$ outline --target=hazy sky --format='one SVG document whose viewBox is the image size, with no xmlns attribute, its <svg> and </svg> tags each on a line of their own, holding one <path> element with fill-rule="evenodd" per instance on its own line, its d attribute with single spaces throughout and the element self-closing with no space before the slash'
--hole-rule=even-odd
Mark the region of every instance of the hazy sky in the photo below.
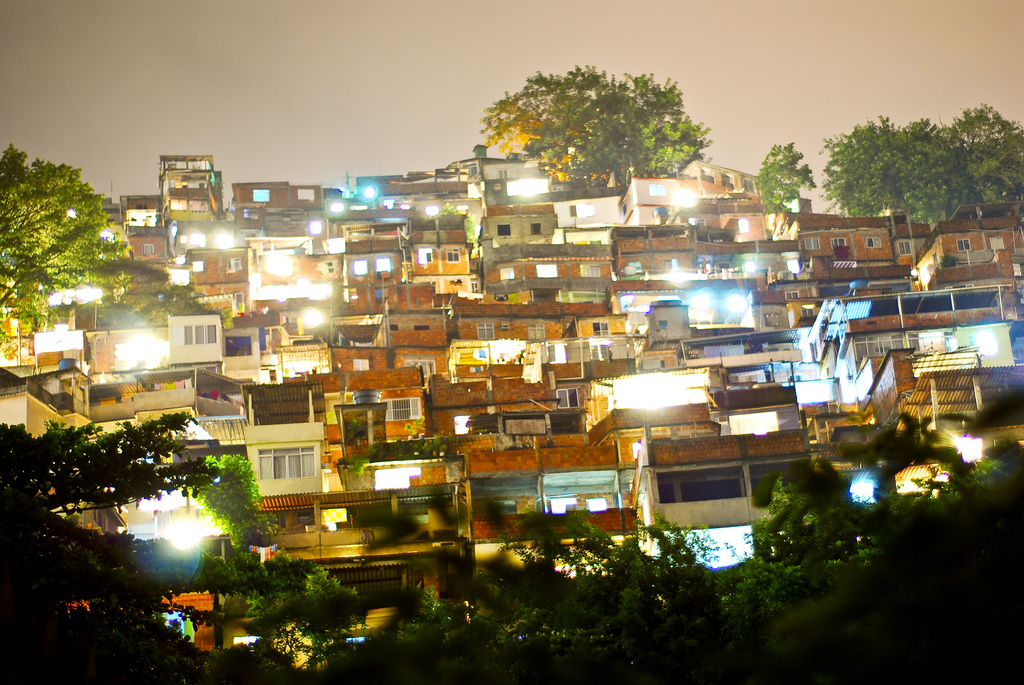
<svg viewBox="0 0 1024 685">
<path fill-rule="evenodd" d="M 924 117 L 949 122 L 963 109 L 987 102 L 1007 117 L 1024 122 L 1024 0 L 984 1 L 767 0 L 604 2 L 597 0 L 404 0 L 341 1 L 179 0 L 0 0 L 0 144 L 12 143 L 32 155 L 77 166 L 97 191 L 117 195 L 156 192 L 160 154 L 212 154 L 226 182 L 283 181 L 328 184 L 351 175 L 391 174 L 438 168 L 470 155 L 480 138 L 481 110 L 536 72 L 559 73 L 587 63 L 613 74 L 648 73 L 680 83 L 689 115 L 711 127 L 709 158 L 718 164 L 755 173 L 771 144 L 794 141 L 818 174 L 823 165 L 822 140 L 884 113 L 899 124 Z"/>
</svg>

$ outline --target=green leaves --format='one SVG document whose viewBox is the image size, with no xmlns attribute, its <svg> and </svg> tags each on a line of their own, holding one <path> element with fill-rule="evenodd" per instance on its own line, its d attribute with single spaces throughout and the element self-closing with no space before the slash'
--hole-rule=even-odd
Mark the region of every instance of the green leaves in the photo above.
<svg viewBox="0 0 1024 685">
<path fill-rule="evenodd" d="M 209 459 L 219 474 L 213 482 L 199 493 L 198 499 L 209 512 L 216 523 L 230 538 L 234 547 L 239 550 L 246 550 L 251 546 L 268 546 L 275 528 L 269 515 L 260 511 L 260 498 L 257 480 L 246 454 L 238 454 Z"/>
<path fill-rule="evenodd" d="M 850 132 L 825 140 L 825 152 L 830 156 L 824 172 L 823 193 L 831 203 L 829 210 L 838 210 L 850 215 L 877 215 L 888 209 L 904 209 L 917 221 L 934 221 L 949 215 L 961 204 L 1020 200 L 1024 193 L 1024 130 L 1018 122 L 1006 120 L 989 105 L 965 110 L 950 125 L 942 126 L 923 119 L 899 128 L 886 117 L 857 126 Z"/>
<path fill-rule="evenodd" d="M 784 146 L 774 144 L 760 167 L 758 178 L 758 191 L 767 212 L 778 212 L 785 211 L 792 200 L 799 198 L 801 189 L 812 189 L 816 187 L 809 164 L 800 164 L 803 159 L 803 154 L 797 151 L 794 143 L 789 143 Z"/>
<path fill-rule="evenodd" d="M 4 152 L 0 162 L 0 314 L 20 319 L 47 318 L 46 298 L 51 292 L 77 287 L 89 280 L 104 260 L 115 258 L 123 252 L 123 245 L 100 237 L 107 224 L 107 216 L 102 207 L 102 198 L 94 193 L 88 184 L 82 182 L 79 169 L 37 159 L 28 165 L 27 155 L 10 145 Z"/>
<path fill-rule="evenodd" d="M 673 81 L 658 85 L 652 75 L 626 76 L 619 80 L 589 66 L 578 67 L 564 75 L 545 75 L 539 72 L 527 79 L 526 86 L 515 94 L 509 94 L 486 109 L 482 121 L 487 145 L 497 144 L 503 153 L 523 152 L 541 160 L 541 165 L 555 180 L 596 187 L 607 185 L 613 179 L 623 186 L 632 176 L 654 176 L 676 171 L 692 161 L 702 158 L 701 151 L 711 142 L 707 140 L 708 128 L 691 120 L 683 110 L 682 93 Z"/>
</svg>

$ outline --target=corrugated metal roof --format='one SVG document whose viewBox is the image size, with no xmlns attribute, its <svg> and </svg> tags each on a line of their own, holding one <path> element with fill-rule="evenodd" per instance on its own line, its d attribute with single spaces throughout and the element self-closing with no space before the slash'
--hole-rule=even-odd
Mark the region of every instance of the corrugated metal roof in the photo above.
<svg viewBox="0 0 1024 685">
<path fill-rule="evenodd" d="M 993 403 L 1005 394 L 1008 388 L 1024 388 L 1024 366 L 990 367 L 989 368 L 948 370 L 923 373 L 918 379 L 916 386 L 903 405 L 902 410 L 929 422 L 933 415 L 931 380 L 935 380 L 936 387 L 935 398 L 939 414 L 958 413 L 973 414 L 977 409 L 974 382 L 977 378 L 983 407 Z"/>
<path fill-rule="evenodd" d="M 390 503 L 392 493 L 397 493 L 399 501 L 407 502 L 426 501 L 439 497 L 450 496 L 456 489 L 455 484 L 417 486 L 399 490 L 368 490 L 324 493 L 312 493 L 263 497 L 261 508 L 265 511 L 283 511 L 312 508 L 315 501 L 319 501 L 321 508 L 338 508 Z"/>
<path fill-rule="evenodd" d="M 310 394 L 312 394 L 314 421 L 325 422 L 325 404 L 323 386 L 319 381 L 305 381 L 303 382 L 291 382 L 279 385 L 248 385 L 243 388 L 245 407 L 249 407 L 251 397 L 252 417 L 254 425 L 273 425 L 295 423 L 307 423 L 310 419 L 309 414 Z"/>
<path fill-rule="evenodd" d="M 244 429 L 248 420 L 243 416 L 229 416 L 227 417 L 196 417 L 192 419 L 213 438 L 223 445 L 245 445 Z"/>
</svg>

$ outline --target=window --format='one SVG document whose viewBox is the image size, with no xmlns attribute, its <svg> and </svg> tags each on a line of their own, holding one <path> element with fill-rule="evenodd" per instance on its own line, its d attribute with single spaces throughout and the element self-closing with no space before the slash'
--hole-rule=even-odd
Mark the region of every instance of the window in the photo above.
<svg viewBox="0 0 1024 685">
<path fill-rule="evenodd" d="M 457 263 L 461 261 L 461 250 L 457 248 L 449 248 L 446 252 L 446 261 L 449 263 Z"/>
<path fill-rule="evenodd" d="M 799 299 L 800 295 L 799 291 L 785 291 L 784 296 L 786 300 Z"/>
<path fill-rule="evenodd" d="M 363 259 L 361 260 L 357 260 L 353 262 L 353 275 L 366 275 L 368 272 L 368 261 Z"/>
<path fill-rule="evenodd" d="M 740 218 L 737 222 L 739 233 L 744 234 L 749 233 L 749 219 L 745 218 Z"/>
<path fill-rule="evenodd" d="M 213 344 L 217 343 L 217 326 L 213 324 L 207 325 L 186 326 L 182 327 L 184 332 L 183 345 L 193 345 Z"/>
<path fill-rule="evenodd" d="M 430 248 L 420 248 L 418 251 L 418 263 L 421 265 L 431 264 L 433 261 L 433 250 Z"/>
<path fill-rule="evenodd" d="M 855 353 L 858 361 L 866 357 L 883 355 L 891 349 L 896 348 L 902 348 L 904 343 L 900 334 L 892 334 L 894 335 L 872 336 L 868 336 L 854 342 Z"/>
<path fill-rule="evenodd" d="M 331 274 L 335 273 L 336 268 L 336 264 L 333 260 L 325 262 L 325 267 L 327 274 Z"/>
<path fill-rule="evenodd" d="M 542 340 L 546 339 L 545 327 L 544 324 L 528 324 L 527 329 L 528 335 L 528 339 L 533 340 Z"/>
<path fill-rule="evenodd" d="M 260 211 L 258 208 L 243 208 L 243 219 L 250 220 L 259 220 Z"/>
<path fill-rule="evenodd" d="M 744 182 L 744 188 L 747 193 L 752 194 L 756 194 L 754 181 L 748 179 L 744 179 L 743 184 Z"/>
<path fill-rule="evenodd" d="M 651 183 L 648 187 L 649 195 L 652 197 L 663 197 L 667 196 L 666 187 L 664 184 L 655 183 Z"/>
<path fill-rule="evenodd" d="M 198 200 L 189 200 L 188 205 L 189 211 L 208 211 L 209 207 L 208 203 L 206 201 Z"/>
<path fill-rule="evenodd" d="M 813 238 L 805 238 L 804 243 L 805 249 L 812 250 L 816 250 L 820 249 L 820 243 L 819 238 L 815 237 Z"/>
<path fill-rule="evenodd" d="M 203 272 L 205 268 L 204 261 L 194 261 L 192 264 L 192 272 Z"/>
<path fill-rule="evenodd" d="M 880 237 L 870 236 L 866 238 L 866 248 L 878 248 L 882 247 L 882 242 Z"/>
<path fill-rule="evenodd" d="M 593 333 L 594 336 L 606 336 L 610 335 L 610 326 L 608 322 L 601 321 L 597 321 L 592 323 Z"/>
<path fill-rule="evenodd" d="M 958 251 L 964 252 L 971 251 L 971 243 L 969 239 L 956 239 L 957 247 Z"/>
<path fill-rule="evenodd" d="M 386 399 L 387 407 L 386 421 L 404 421 L 417 419 L 422 417 L 419 398 L 398 398 L 396 399 Z"/>
<path fill-rule="evenodd" d="M 389 257 L 377 257 L 375 260 L 375 271 L 378 273 L 391 271 L 391 261 Z"/>
<path fill-rule="evenodd" d="M 769 313 L 764 315 L 765 323 L 765 327 L 779 328 L 779 313 Z"/>
<path fill-rule="evenodd" d="M 743 477 L 740 467 L 727 468 L 703 469 L 693 471 L 662 473 L 657 474 L 658 484 L 659 503 L 672 503 L 727 499 L 744 497 Z"/>
<path fill-rule="evenodd" d="M 232 273 L 237 272 L 242 270 L 242 257 L 234 257 L 228 259 L 228 267 L 227 269 L 228 273 Z"/>
<path fill-rule="evenodd" d="M 303 447 L 281 448 L 258 451 L 260 479 L 265 480 L 304 478 L 316 477 L 315 450 L 313 446 L 305 446 Z"/>
<path fill-rule="evenodd" d="M 315 199 L 315 193 L 314 189 L 310 188 L 297 188 L 296 191 L 296 196 L 299 201 L 306 201 L 313 202 Z"/>
<path fill-rule="evenodd" d="M 1013 266 L 1013 270 L 1014 276 L 1020 277 L 1022 274 L 1022 265 L 1018 263 L 1016 263 L 1011 266 Z"/>
<path fill-rule="evenodd" d="M 501 268 L 499 272 L 501 280 L 511 280 L 515 278 L 515 273 L 514 268 Z"/>
<path fill-rule="evenodd" d="M 912 241 L 908 240 L 900 240 L 897 244 L 898 254 L 904 256 L 913 254 L 913 248 Z"/>
<path fill-rule="evenodd" d="M 141 247 L 141 251 L 143 255 L 151 255 L 155 254 L 155 245 L 151 243 L 144 243 Z"/>
<path fill-rule="evenodd" d="M 269 202 L 270 196 L 269 189 L 253 189 L 252 194 L 253 202 Z"/>
<path fill-rule="evenodd" d="M 469 422 L 470 418 L 469 415 L 458 415 L 453 417 L 454 431 L 456 435 L 465 435 L 469 433 Z"/>
<path fill-rule="evenodd" d="M 531 235 L 541 235 L 541 223 L 530 223 L 530 229 Z"/>
<path fill-rule="evenodd" d="M 494 327 L 493 323 L 477 323 L 477 335 L 478 339 L 494 339 Z"/>
<path fill-rule="evenodd" d="M 830 243 L 833 248 L 838 247 L 846 246 L 847 244 L 846 239 L 841 237 L 835 237 L 830 239 Z"/>
<path fill-rule="evenodd" d="M 406 359 L 405 366 L 410 367 L 416 367 L 420 368 L 425 379 L 435 374 L 436 365 L 434 359 Z"/>
<path fill-rule="evenodd" d="M 582 218 L 594 217 L 596 213 L 596 209 L 595 205 L 588 203 L 581 203 L 576 205 L 575 206 L 575 216 Z"/>
<path fill-rule="evenodd" d="M 990 248 L 993 250 L 1000 250 L 1004 249 L 1004 242 L 1002 237 L 990 237 L 989 241 L 990 243 Z"/>
<path fill-rule="evenodd" d="M 250 336 L 225 336 L 225 357 L 245 357 L 252 356 L 252 340 Z"/>
<path fill-rule="evenodd" d="M 181 199 L 172 199 L 170 202 L 170 209 L 173 211 L 183 211 L 187 210 L 187 200 Z"/>
<path fill-rule="evenodd" d="M 625 275 L 634 275 L 643 272 L 643 265 L 641 261 L 630 261 L 626 266 L 624 270 Z"/>
<path fill-rule="evenodd" d="M 497 236 L 511 236 L 511 224 L 497 224 Z"/>
<path fill-rule="evenodd" d="M 665 271 L 673 271 L 678 269 L 678 258 L 673 258 L 665 261 Z"/>
<path fill-rule="evenodd" d="M 580 265 L 580 277 L 601 278 L 601 270 L 599 265 Z"/>
<path fill-rule="evenodd" d="M 558 272 L 557 265 L 553 264 L 538 264 L 536 267 L 536 273 L 538 278 L 558 278 Z"/>
<path fill-rule="evenodd" d="M 364 371 L 369 370 L 369 359 L 358 359 L 353 359 L 353 370 L 358 371 Z"/>
<path fill-rule="evenodd" d="M 564 408 L 577 407 L 579 406 L 577 389 L 573 388 L 566 389 L 557 389 L 558 408 Z"/>
</svg>

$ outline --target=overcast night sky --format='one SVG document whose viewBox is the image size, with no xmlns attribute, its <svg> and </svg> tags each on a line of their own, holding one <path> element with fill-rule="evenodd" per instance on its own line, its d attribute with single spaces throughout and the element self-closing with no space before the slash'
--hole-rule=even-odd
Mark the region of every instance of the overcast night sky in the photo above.
<svg viewBox="0 0 1024 685">
<path fill-rule="evenodd" d="M 557 0 L 282 1 L 226 0 L 155 2 L 144 0 L 0 0 L 0 144 L 12 143 L 30 155 L 77 166 L 97 191 L 118 195 L 157 192 L 158 157 L 162 154 L 212 154 L 226 182 L 284 181 L 327 184 L 351 175 L 394 174 L 438 168 L 470 155 L 480 137 L 481 110 L 536 72 L 559 73 L 587 63 L 612 74 L 645 73 L 680 83 L 689 115 L 711 127 L 709 158 L 718 164 L 755 173 L 772 143 L 795 142 L 819 176 L 822 140 L 882 114 L 901 124 L 924 117 L 949 123 L 964 108 L 989 103 L 1007 118 L 1024 121 L 1024 1 L 733 0 L 729 2 Z"/>
</svg>

